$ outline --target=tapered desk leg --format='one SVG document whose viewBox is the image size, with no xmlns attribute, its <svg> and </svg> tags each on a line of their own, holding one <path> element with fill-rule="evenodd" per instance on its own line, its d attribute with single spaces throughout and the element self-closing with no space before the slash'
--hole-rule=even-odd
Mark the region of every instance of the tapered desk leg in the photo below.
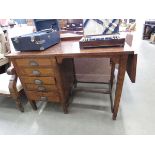
<svg viewBox="0 0 155 155">
<path fill-rule="evenodd" d="M 62 103 L 64 114 L 68 114 L 68 106 L 66 102 Z"/>
<path fill-rule="evenodd" d="M 22 112 L 24 112 L 24 108 L 21 103 L 19 99 L 18 98 L 14 101 L 16 101 L 16 107 Z"/>
<path fill-rule="evenodd" d="M 121 56 L 119 62 L 118 74 L 117 78 L 117 82 L 115 96 L 114 104 L 113 113 L 113 120 L 116 120 L 117 114 L 119 108 L 120 100 L 122 92 L 123 84 L 125 75 L 126 67 L 127 63 L 128 55 L 123 55 L 125 56 Z"/>
<path fill-rule="evenodd" d="M 72 59 L 73 65 L 73 74 L 74 78 L 73 87 L 76 88 L 77 86 L 77 82 L 78 82 L 76 78 L 76 73 L 75 68 L 74 59 Z"/>
<path fill-rule="evenodd" d="M 115 68 L 115 63 L 113 62 L 111 62 L 111 77 L 110 81 L 111 85 L 111 90 L 113 87 L 114 76 Z"/>
<path fill-rule="evenodd" d="M 37 110 L 36 102 L 33 100 L 29 100 L 30 103 L 33 109 L 33 110 Z"/>
</svg>

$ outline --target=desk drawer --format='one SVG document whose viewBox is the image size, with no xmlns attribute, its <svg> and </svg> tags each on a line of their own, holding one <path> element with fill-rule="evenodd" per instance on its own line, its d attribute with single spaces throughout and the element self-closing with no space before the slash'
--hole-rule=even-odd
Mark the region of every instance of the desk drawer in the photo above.
<svg viewBox="0 0 155 155">
<path fill-rule="evenodd" d="M 23 76 L 54 76 L 54 71 L 52 67 L 50 68 L 39 68 L 36 67 L 32 68 L 24 68 L 20 70 L 20 74 Z"/>
<path fill-rule="evenodd" d="M 43 84 L 51 85 L 49 84 L 55 84 L 55 78 L 53 77 L 21 77 L 24 83 L 27 84 L 44 85 Z"/>
<path fill-rule="evenodd" d="M 56 92 L 46 92 L 42 93 L 42 92 L 31 91 L 27 91 L 28 98 L 31 100 L 40 101 L 48 101 L 59 102 L 60 100 L 59 94 Z"/>
<path fill-rule="evenodd" d="M 57 91 L 57 86 L 55 85 L 40 85 L 30 84 L 26 84 L 26 90 L 36 91 L 40 92 L 38 91 L 42 92 L 55 91 Z"/>
<path fill-rule="evenodd" d="M 33 59 L 29 58 L 31 59 L 25 58 L 27 59 L 16 59 L 16 62 L 18 66 L 34 67 L 45 66 L 51 66 L 55 65 L 55 61 L 56 62 L 54 58 L 50 59 L 46 58 L 39 58 L 41 59 L 37 58 L 31 58 Z"/>
</svg>

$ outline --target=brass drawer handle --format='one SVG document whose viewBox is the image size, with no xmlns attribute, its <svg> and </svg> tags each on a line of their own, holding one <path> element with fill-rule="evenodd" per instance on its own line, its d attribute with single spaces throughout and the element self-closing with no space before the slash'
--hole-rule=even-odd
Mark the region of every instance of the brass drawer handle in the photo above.
<svg viewBox="0 0 155 155">
<path fill-rule="evenodd" d="M 35 61 L 29 61 L 30 66 L 39 66 L 39 64 Z"/>
<path fill-rule="evenodd" d="M 47 101 L 47 97 L 40 97 L 40 100 L 43 101 Z"/>
<path fill-rule="evenodd" d="M 35 81 L 34 79 L 34 83 L 37 85 L 43 84 L 43 81 L 41 80 L 36 79 Z"/>
<path fill-rule="evenodd" d="M 38 86 L 38 91 L 46 91 L 46 88 L 43 86 Z"/>
<path fill-rule="evenodd" d="M 34 75 L 40 75 L 40 72 L 37 70 L 33 70 L 32 73 Z"/>
</svg>

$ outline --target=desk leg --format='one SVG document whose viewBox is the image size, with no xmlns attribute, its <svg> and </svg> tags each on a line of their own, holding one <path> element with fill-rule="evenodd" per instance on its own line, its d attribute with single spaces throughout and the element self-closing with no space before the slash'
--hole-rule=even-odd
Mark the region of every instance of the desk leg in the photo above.
<svg viewBox="0 0 155 155">
<path fill-rule="evenodd" d="M 64 114 L 68 114 L 68 106 L 66 102 L 64 102 L 62 103 Z"/>
<path fill-rule="evenodd" d="M 17 108 L 22 112 L 24 112 L 24 108 L 19 100 L 19 98 L 17 98 L 15 99 Z"/>
<path fill-rule="evenodd" d="M 114 76 L 115 68 L 115 63 L 113 62 L 111 62 L 111 77 L 110 81 L 111 85 L 111 90 L 113 87 Z"/>
<path fill-rule="evenodd" d="M 73 77 L 74 75 L 73 87 L 76 88 L 77 86 L 76 71 L 75 70 L 74 58 L 72 59 L 73 63 Z"/>
<path fill-rule="evenodd" d="M 123 84 L 125 75 L 126 67 L 127 63 L 128 55 L 124 55 L 126 56 L 121 56 L 119 62 L 118 74 L 117 78 L 117 82 L 115 94 L 114 106 L 113 111 L 113 120 L 116 120 L 117 114 L 119 108 L 120 100 L 122 92 Z"/>
<path fill-rule="evenodd" d="M 30 103 L 33 109 L 33 110 L 37 110 L 36 102 L 33 100 L 29 100 Z"/>
</svg>

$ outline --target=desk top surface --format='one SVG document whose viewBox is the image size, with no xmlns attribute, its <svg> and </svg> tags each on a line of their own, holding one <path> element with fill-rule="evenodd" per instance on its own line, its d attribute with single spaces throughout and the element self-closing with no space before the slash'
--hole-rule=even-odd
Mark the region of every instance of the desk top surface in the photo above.
<svg viewBox="0 0 155 155">
<path fill-rule="evenodd" d="M 79 45 L 79 41 L 77 40 L 74 40 L 70 41 L 61 41 L 60 43 L 53 46 L 43 51 L 31 51 L 21 52 L 17 51 L 10 54 L 6 56 L 10 58 L 25 57 L 42 57 L 53 56 L 68 57 L 72 57 L 89 56 L 93 56 L 116 55 L 133 54 L 134 52 L 131 48 L 131 47 L 126 44 L 125 45 L 124 47 L 112 47 L 96 48 L 84 49 L 80 49 Z"/>
</svg>

